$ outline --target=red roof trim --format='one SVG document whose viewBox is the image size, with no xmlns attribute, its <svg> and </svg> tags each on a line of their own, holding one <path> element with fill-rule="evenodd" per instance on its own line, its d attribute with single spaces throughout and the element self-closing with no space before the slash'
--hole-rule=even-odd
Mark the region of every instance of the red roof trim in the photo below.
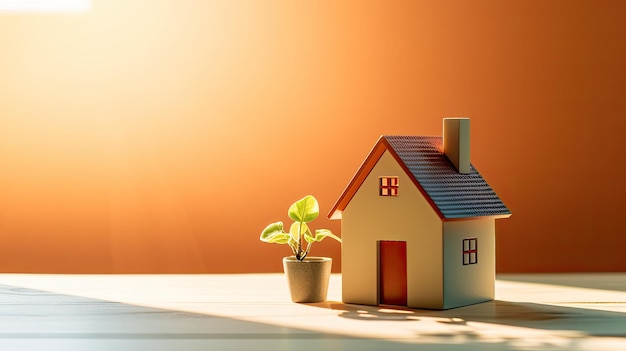
<svg viewBox="0 0 626 351">
<path fill-rule="evenodd" d="M 341 219 L 341 214 L 353 197 L 371 171 L 385 151 L 391 147 L 385 142 L 383 142 L 384 138 L 385 137 L 381 136 L 359 168 L 348 185 L 332 208 L 327 217 L 330 219 Z"/>
<path fill-rule="evenodd" d="M 385 151 L 389 151 L 396 161 L 401 167 L 413 183 L 437 214 L 440 219 L 446 220 L 441 212 L 423 188 L 385 138 L 381 136 L 371 151 L 337 201 L 332 208 L 327 217 L 330 219 L 341 219 L 341 214 L 358 190 L 363 182 L 367 177 Z"/>
</svg>

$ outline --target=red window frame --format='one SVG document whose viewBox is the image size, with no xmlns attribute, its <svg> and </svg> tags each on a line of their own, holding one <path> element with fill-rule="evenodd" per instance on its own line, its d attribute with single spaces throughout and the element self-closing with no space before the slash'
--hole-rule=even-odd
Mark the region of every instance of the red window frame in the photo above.
<svg viewBox="0 0 626 351">
<path fill-rule="evenodd" d="M 399 184 L 399 177 L 395 176 L 387 176 L 379 178 L 379 196 L 398 196 Z"/>
<path fill-rule="evenodd" d="M 478 264 L 478 249 L 477 238 L 469 238 L 467 239 L 463 239 L 463 247 L 462 245 L 463 252 L 463 256 L 462 260 L 464 265 Z"/>
</svg>

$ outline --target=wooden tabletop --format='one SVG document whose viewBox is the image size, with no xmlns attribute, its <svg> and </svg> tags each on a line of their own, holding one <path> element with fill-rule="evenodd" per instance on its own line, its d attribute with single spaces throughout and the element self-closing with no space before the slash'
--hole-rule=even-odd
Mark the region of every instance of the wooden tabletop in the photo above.
<svg viewBox="0 0 626 351">
<path fill-rule="evenodd" d="M 626 273 L 607 274 L 499 275 L 496 285 L 496 301 L 444 311 L 341 304 L 341 275 L 332 275 L 328 302 L 313 304 L 296 304 L 290 302 L 284 277 L 280 274 L 206 275 L 46 275 L 0 274 L 0 350 L 151 350 L 299 350 L 611 350 L 626 350 Z"/>
</svg>

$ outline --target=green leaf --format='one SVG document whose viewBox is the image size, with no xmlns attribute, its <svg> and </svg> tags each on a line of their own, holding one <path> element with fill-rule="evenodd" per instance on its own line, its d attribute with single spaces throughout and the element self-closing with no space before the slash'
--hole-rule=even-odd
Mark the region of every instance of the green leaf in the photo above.
<svg viewBox="0 0 626 351">
<path fill-rule="evenodd" d="M 291 225 L 289 233 L 293 236 L 295 241 L 299 240 L 300 235 L 310 231 L 306 223 L 295 222 Z M 297 232 L 300 227 L 300 233 Z"/>
<path fill-rule="evenodd" d="M 311 243 L 315 241 L 315 237 L 312 236 L 310 232 L 310 231 L 304 235 L 305 240 L 309 243 Z"/>
<path fill-rule="evenodd" d="M 290 206 L 288 213 L 290 218 L 298 222 L 310 222 L 317 218 L 319 214 L 319 206 L 317 200 L 311 195 L 307 195 Z"/>
<path fill-rule="evenodd" d="M 268 243 L 285 244 L 289 244 L 289 242 L 292 238 L 291 237 L 288 233 L 279 233 L 277 234 L 272 236 L 268 238 Z"/>
<path fill-rule="evenodd" d="M 341 243 L 341 239 L 331 232 L 330 230 L 326 229 L 317 229 L 314 237 L 309 235 L 308 238 L 305 234 L 305 240 L 310 243 L 311 242 L 320 242 L 327 237 L 333 238 L 334 239 Z"/>
<path fill-rule="evenodd" d="M 260 240 L 264 242 L 271 243 L 284 244 L 288 244 L 292 236 L 288 233 L 284 232 L 283 227 L 283 222 L 277 222 L 269 225 L 263 230 L 260 236 Z"/>
</svg>

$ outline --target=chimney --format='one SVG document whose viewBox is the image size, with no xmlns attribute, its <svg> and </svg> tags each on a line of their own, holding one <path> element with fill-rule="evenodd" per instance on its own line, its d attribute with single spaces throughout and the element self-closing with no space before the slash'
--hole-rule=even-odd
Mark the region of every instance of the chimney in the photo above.
<svg viewBox="0 0 626 351">
<path fill-rule="evenodd" d="M 470 173 L 470 118 L 443 118 L 443 142 L 444 148 L 443 152 L 452 163 L 459 173 L 466 174 Z"/>
</svg>

